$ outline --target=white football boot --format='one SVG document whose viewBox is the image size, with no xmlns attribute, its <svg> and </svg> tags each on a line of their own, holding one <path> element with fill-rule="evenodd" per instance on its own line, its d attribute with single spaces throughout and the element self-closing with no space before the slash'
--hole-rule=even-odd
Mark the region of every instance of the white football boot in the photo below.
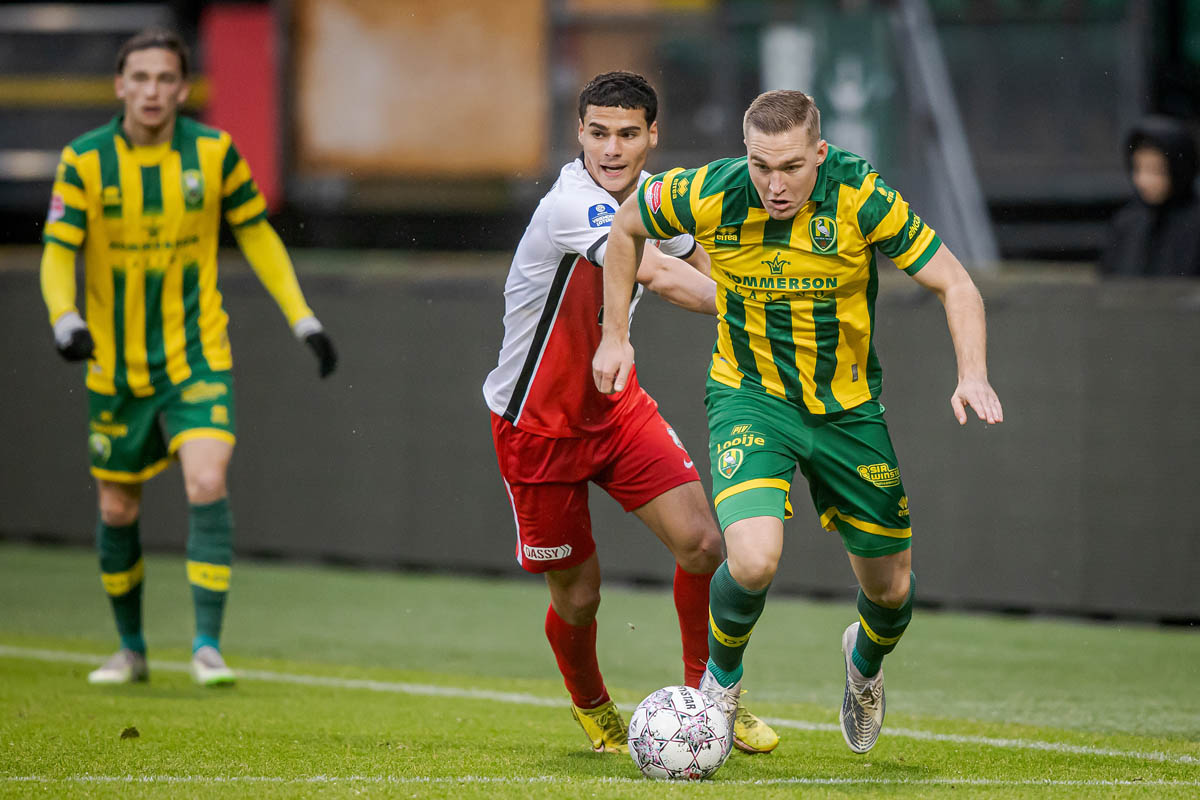
<svg viewBox="0 0 1200 800">
<path fill-rule="evenodd" d="M 842 643 L 846 676 L 845 692 L 840 715 L 840 726 L 844 739 L 851 750 L 858 754 L 865 754 L 874 746 L 881 730 L 886 708 L 882 669 L 872 678 L 865 678 L 853 663 L 852 656 L 860 624 L 856 621 L 843 632 Z"/>
<path fill-rule="evenodd" d="M 122 648 L 112 656 L 99 667 L 88 674 L 88 683 L 96 685 L 117 685 L 148 681 L 148 668 L 145 655 L 128 649 Z"/>
<path fill-rule="evenodd" d="M 723 687 L 706 667 L 700 681 L 698 689 L 703 694 L 725 715 L 728 724 L 729 738 L 728 746 L 732 746 L 735 726 L 741 692 L 741 679 L 729 687 Z"/>
<path fill-rule="evenodd" d="M 191 663 L 191 674 L 196 683 L 205 686 L 215 686 L 232 685 L 236 680 L 234 672 L 226 665 L 220 653 L 216 648 L 206 645 L 198 649 L 193 655 Z"/>
</svg>

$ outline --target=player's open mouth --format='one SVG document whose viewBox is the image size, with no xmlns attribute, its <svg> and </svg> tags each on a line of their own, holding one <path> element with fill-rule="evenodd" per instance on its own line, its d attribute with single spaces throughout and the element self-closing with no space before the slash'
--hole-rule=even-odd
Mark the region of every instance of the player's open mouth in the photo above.
<svg viewBox="0 0 1200 800">
<path fill-rule="evenodd" d="M 601 172 L 605 175 L 614 177 L 619 175 L 624 171 L 625 167 L 622 165 L 618 166 L 600 165 Z"/>
</svg>

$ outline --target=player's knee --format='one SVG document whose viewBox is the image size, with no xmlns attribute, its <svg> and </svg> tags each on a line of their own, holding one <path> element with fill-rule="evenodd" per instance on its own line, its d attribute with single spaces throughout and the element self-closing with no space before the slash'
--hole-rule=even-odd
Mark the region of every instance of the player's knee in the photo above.
<svg viewBox="0 0 1200 800">
<path fill-rule="evenodd" d="M 724 558 L 724 554 L 721 536 L 714 526 L 710 525 L 699 528 L 701 533 L 685 547 L 675 554 L 678 565 L 687 572 L 694 574 L 706 574 L 715 571 L 720 565 Z"/>
<path fill-rule="evenodd" d="M 212 503 L 226 496 L 226 481 L 224 469 L 216 467 L 207 467 L 193 470 L 185 476 L 185 489 L 190 503 L 195 504 Z"/>
<path fill-rule="evenodd" d="M 908 598 L 910 589 L 910 580 L 908 572 L 895 577 L 890 582 L 877 584 L 872 592 L 868 592 L 868 596 L 875 604 L 885 608 L 899 608 L 904 605 Z"/>
<path fill-rule="evenodd" d="M 563 619 L 570 624 L 578 626 L 589 625 L 596 617 L 601 599 L 599 591 L 591 586 L 580 585 L 573 587 L 556 598 L 556 610 Z"/>
<path fill-rule="evenodd" d="M 744 556 L 736 561 L 730 560 L 730 574 L 739 585 L 751 591 L 758 591 L 770 585 L 775 576 L 778 564 L 777 560 L 757 554 L 753 554 L 748 557 Z"/>
<path fill-rule="evenodd" d="M 99 501 L 99 511 L 102 522 L 106 525 L 116 527 L 123 527 L 131 524 L 137 520 L 140 512 L 140 499 L 136 495 L 114 492 L 106 492 L 101 494 Z"/>
</svg>

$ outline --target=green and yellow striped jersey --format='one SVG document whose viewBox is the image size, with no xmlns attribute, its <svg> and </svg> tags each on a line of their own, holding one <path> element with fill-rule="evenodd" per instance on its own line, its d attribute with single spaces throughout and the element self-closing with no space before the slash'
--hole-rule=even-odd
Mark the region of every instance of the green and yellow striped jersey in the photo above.
<svg viewBox="0 0 1200 800">
<path fill-rule="evenodd" d="M 791 220 L 770 219 L 750 178 L 746 157 L 719 160 L 697 169 L 673 169 L 647 179 L 638 194 L 645 229 L 658 239 L 691 232 L 709 254 L 717 287 L 718 331 L 709 377 L 718 384 L 760 391 L 797 403 L 816 415 L 852 408 L 880 394 L 882 373 L 873 346 L 875 301 L 878 287 L 876 249 L 911 275 L 920 270 L 940 247 L 940 239 L 863 158 L 830 145 L 810 199 Z"/>
<path fill-rule="evenodd" d="M 84 247 L 87 322 L 96 344 L 87 379 L 87 388 L 106 395 L 126 391 L 145 397 L 159 388 L 185 380 L 195 371 L 231 369 L 232 361 L 226 330 L 227 318 L 217 286 L 217 250 L 221 215 L 234 227 L 256 222 L 266 215 L 265 203 L 228 133 L 179 116 L 170 143 L 152 147 L 134 147 L 123 132 L 121 117 L 74 140 L 62 151 L 43 239 L 74 250 Z"/>
</svg>

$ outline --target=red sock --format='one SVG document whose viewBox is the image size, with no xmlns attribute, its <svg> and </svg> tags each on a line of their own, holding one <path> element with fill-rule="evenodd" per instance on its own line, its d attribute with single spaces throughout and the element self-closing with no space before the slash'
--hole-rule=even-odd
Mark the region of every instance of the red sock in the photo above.
<svg viewBox="0 0 1200 800">
<path fill-rule="evenodd" d="M 556 658 L 557 663 L 573 703 L 580 708 L 595 708 L 609 701 L 610 697 L 605 687 L 598 665 L 596 651 L 596 635 L 597 627 L 595 619 L 587 626 L 574 626 L 563 620 L 551 605 L 548 609 L 545 624 L 545 632 Z"/>
<path fill-rule="evenodd" d="M 708 625 L 709 589 L 712 573 L 702 574 L 687 573 L 677 564 L 674 579 L 674 599 L 681 631 L 685 684 L 697 688 L 708 660 Z"/>
</svg>

